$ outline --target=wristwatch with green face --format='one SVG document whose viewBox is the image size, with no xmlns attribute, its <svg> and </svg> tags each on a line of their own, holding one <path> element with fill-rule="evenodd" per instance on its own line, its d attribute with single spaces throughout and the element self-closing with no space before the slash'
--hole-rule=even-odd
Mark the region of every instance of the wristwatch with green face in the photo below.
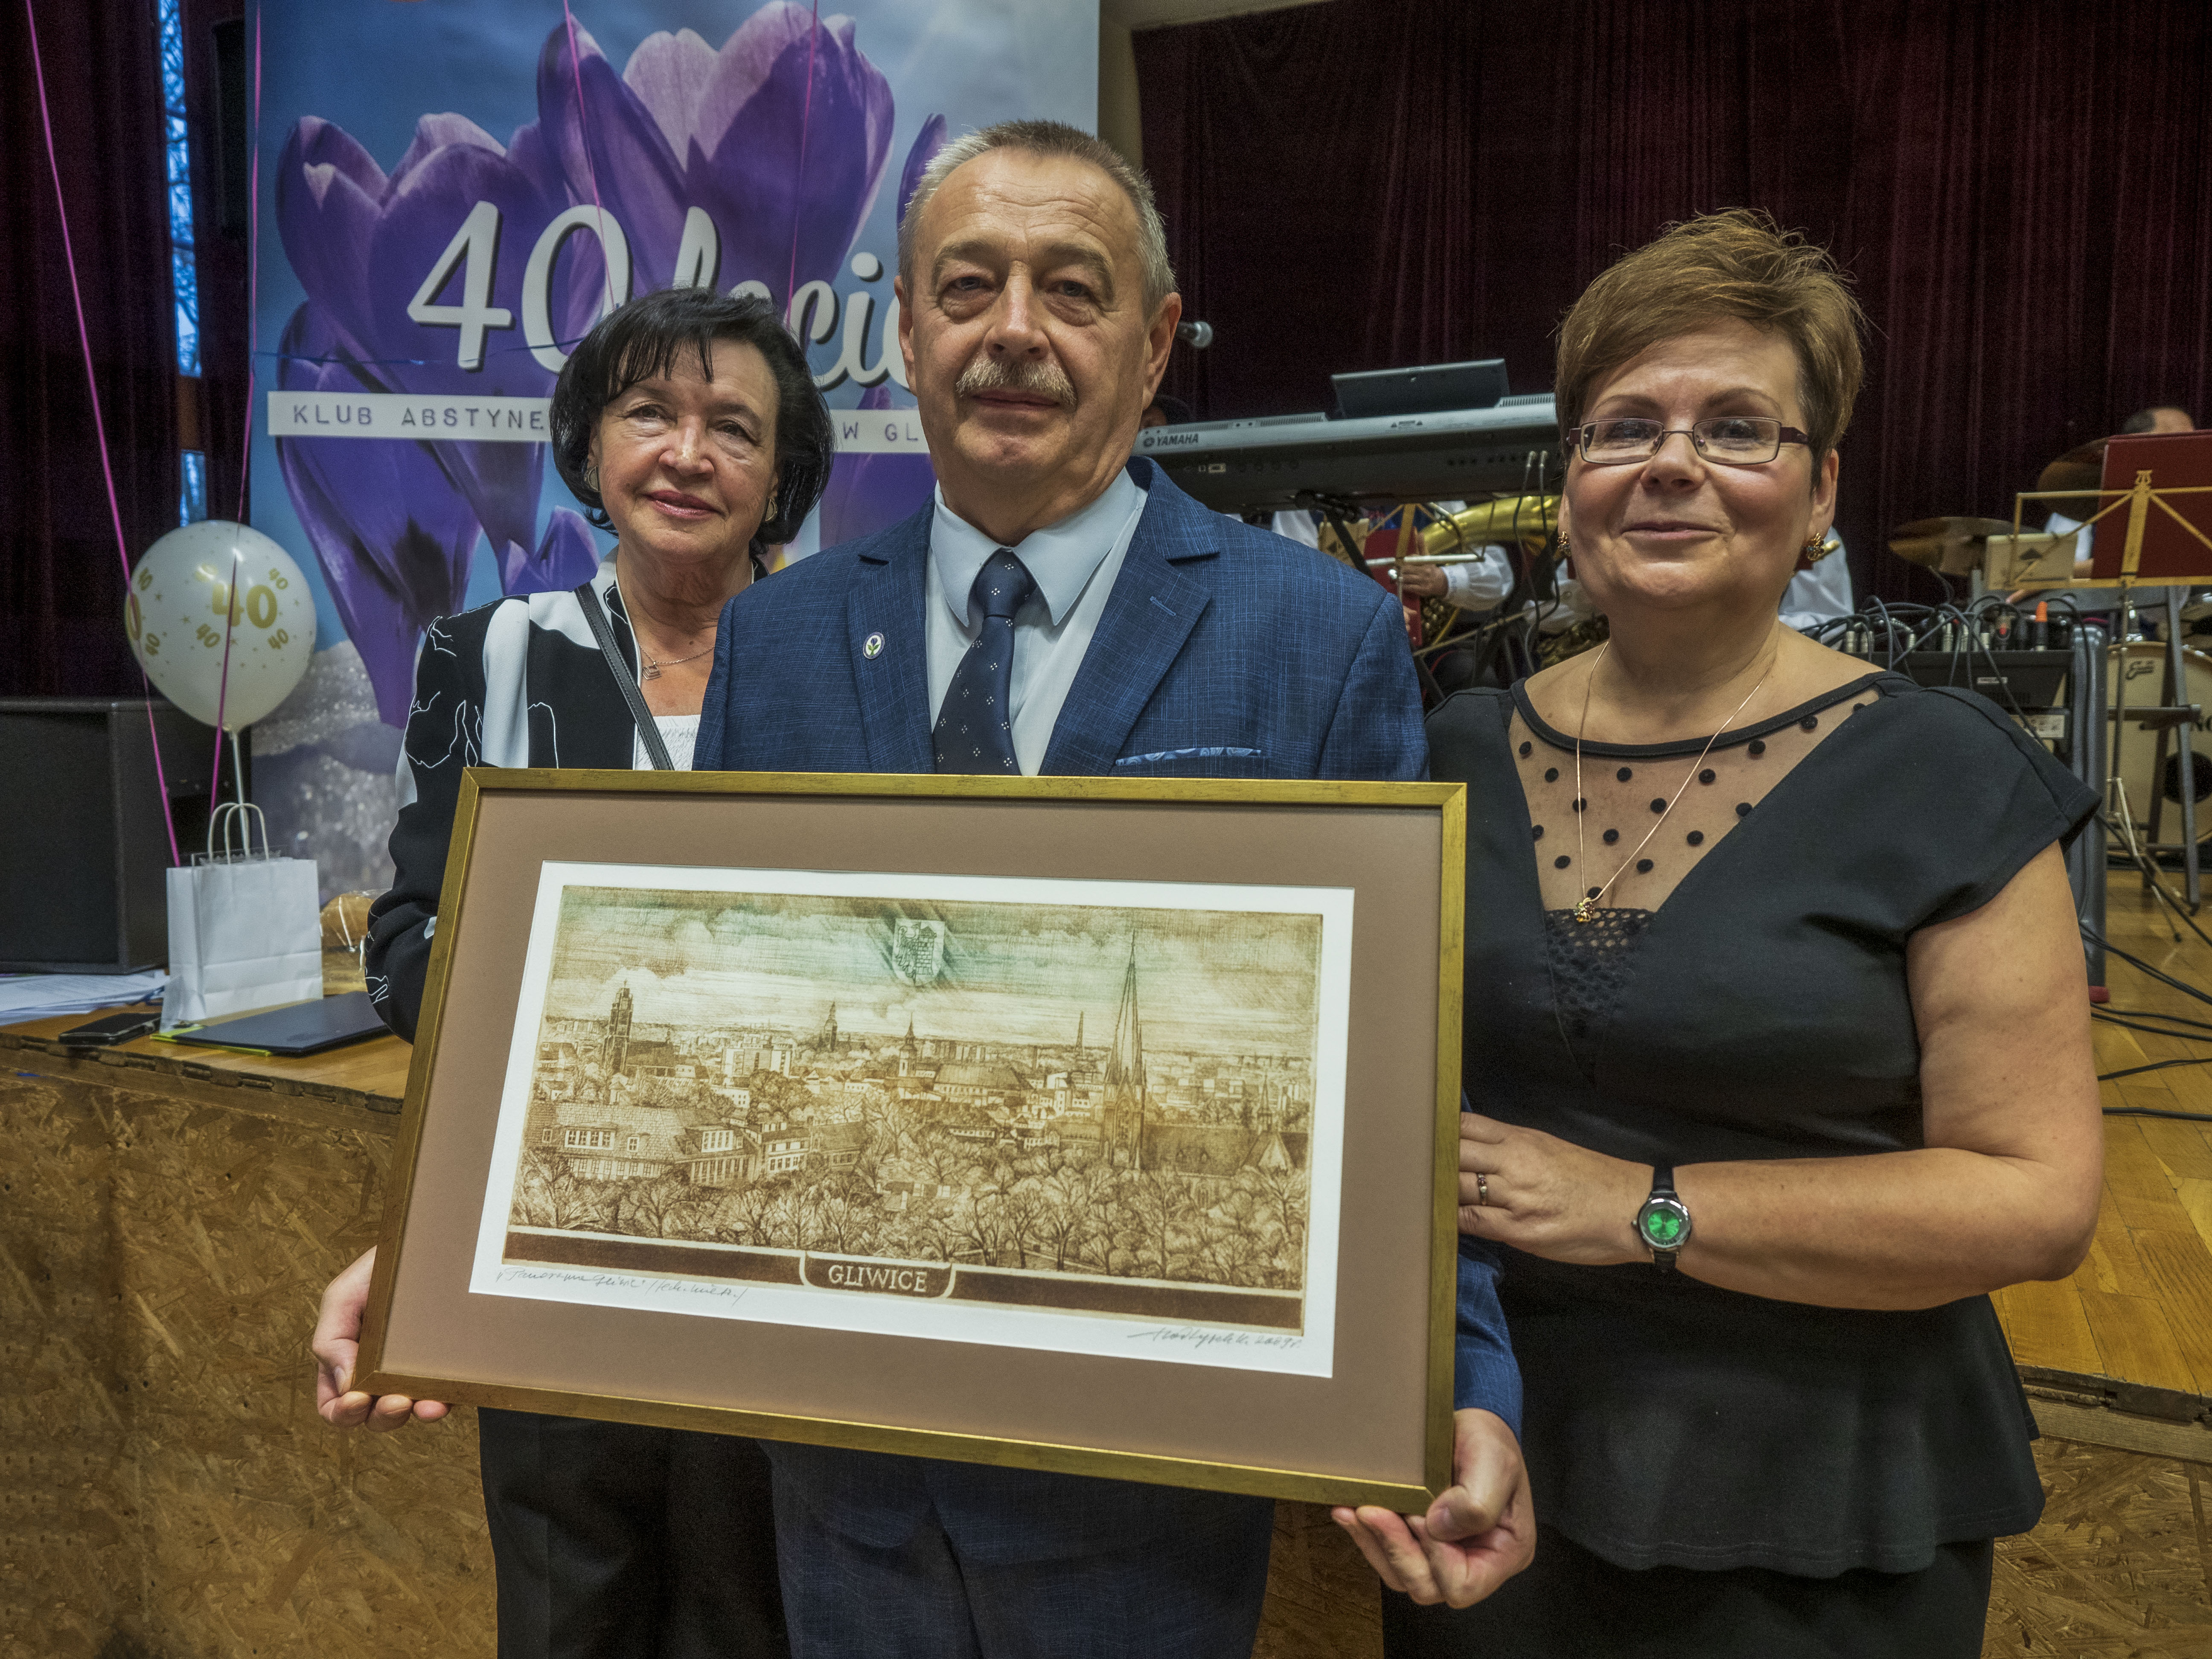
<svg viewBox="0 0 2212 1659">
<path fill-rule="evenodd" d="M 1655 1267 L 1666 1273 L 1676 1270 L 1678 1254 L 1692 1236 L 1692 1225 L 1689 1211 L 1674 1189 L 1672 1165 L 1654 1165 L 1653 1182 L 1649 1197 L 1638 1211 L 1634 1224 L 1638 1238 L 1651 1252 Z"/>
</svg>

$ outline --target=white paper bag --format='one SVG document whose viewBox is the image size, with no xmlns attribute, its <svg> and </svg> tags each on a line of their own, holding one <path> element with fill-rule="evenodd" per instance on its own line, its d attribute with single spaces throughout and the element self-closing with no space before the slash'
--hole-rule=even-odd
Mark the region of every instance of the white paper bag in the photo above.
<svg viewBox="0 0 2212 1659">
<path fill-rule="evenodd" d="M 210 823 L 209 854 L 167 872 L 170 977 L 164 989 L 162 1029 L 321 996 L 322 965 L 317 867 L 312 860 L 270 857 L 264 831 L 260 855 L 253 854 L 250 840 L 242 850 L 213 851 L 217 826 Z M 226 806 L 218 819 L 238 810 Z"/>
</svg>

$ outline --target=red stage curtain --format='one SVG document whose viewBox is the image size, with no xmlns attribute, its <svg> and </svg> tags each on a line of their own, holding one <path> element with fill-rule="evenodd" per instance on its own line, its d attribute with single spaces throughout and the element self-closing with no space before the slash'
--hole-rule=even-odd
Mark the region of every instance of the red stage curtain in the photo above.
<svg viewBox="0 0 2212 1659">
<path fill-rule="evenodd" d="M 2199 0 L 1570 0 L 1538 6 L 1523 0 L 1338 0 L 1303 9 L 1138 34 L 1146 162 L 1158 188 L 1187 307 L 1219 331 L 1208 353 L 1177 352 L 1169 385 L 1212 418 L 1324 407 L 1328 372 L 1501 355 L 1516 390 L 1549 385 L 1556 320 L 1598 270 L 1674 219 L 1729 204 L 1757 205 L 1830 246 L 1854 274 L 1874 324 L 1866 386 L 1844 453 L 1841 524 L 1862 587 L 1898 598 L 1926 580 L 1877 549 L 1895 525 L 1937 512 L 2005 516 L 2045 461 L 2153 402 L 2177 402 L 2212 422 L 2212 9 Z"/>
<path fill-rule="evenodd" d="M 42 131 L 24 6 L 0 3 L 0 56 L 9 91 L 0 106 L 0 694 L 137 694 L 141 683 L 121 626 L 124 591 Z M 38 7 L 39 40 L 126 542 L 132 558 L 176 522 L 179 482 L 169 253 L 163 199 L 162 102 L 155 17 L 151 0 L 46 0 Z"/>
<path fill-rule="evenodd" d="M 1459 357 L 1475 333 L 1481 295 L 1474 162 L 1482 60 L 1479 6 L 1342 0 L 1261 16 L 1151 31 L 1136 35 L 1146 162 L 1161 202 L 1188 317 L 1212 321 L 1223 337 L 1207 352 L 1176 351 L 1169 388 L 1215 416 L 1280 413 L 1324 407 L 1329 372 Z"/>
</svg>

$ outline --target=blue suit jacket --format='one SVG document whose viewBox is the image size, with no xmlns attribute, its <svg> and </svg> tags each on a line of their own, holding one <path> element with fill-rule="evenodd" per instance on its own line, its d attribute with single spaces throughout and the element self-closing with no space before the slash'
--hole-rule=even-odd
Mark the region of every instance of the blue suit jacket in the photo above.
<svg viewBox="0 0 2212 1659">
<path fill-rule="evenodd" d="M 1416 679 L 1398 605 L 1384 590 L 1324 556 L 1200 507 L 1145 459 L 1129 467 L 1150 497 L 1088 651 L 1069 691 L 1042 768 L 1046 774 L 1416 780 L 1425 775 L 1426 753 Z M 724 613 L 695 755 L 699 769 L 920 773 L 933 771 L 925 635 L 926 568 L 932 507 L 898 526 L 809 558 L 738 596 Z M 879 634 L 883 643 L 872 659 L 865 642 Z"/>
<path fill-rule="evenodd" d="M 1048 774 L 1413 780 L 1426 776 L 1426 750 L 1416 678 L 1398 604 L 1383 589 L 1312 550 L 1201 507 L 1142 458 L 1129 471 L 1150 496 L 1094 636 L 1061 710 L 1042 769 Z M 926 564 L 933 508 L 864 540 L 819 553 L 738 595 L 723 614 L 694 759 L 700 769 L 926 773 L 933 770 L 925 639 Z M 779 1501 L 802 1500 L 836 1528 L 882 1548 L 901 1546 L 932 1507 L 962 1555 L 981 1562 L 1054 1559 L 1115 1550 L 1189 1526 L 1201 1508 L 1261 1501 L 1122 1482 L 775 1443 Z M 1502 1323 L 1492 1323 L 1488 1340 L 1503 1350 Z"/>
</svg>

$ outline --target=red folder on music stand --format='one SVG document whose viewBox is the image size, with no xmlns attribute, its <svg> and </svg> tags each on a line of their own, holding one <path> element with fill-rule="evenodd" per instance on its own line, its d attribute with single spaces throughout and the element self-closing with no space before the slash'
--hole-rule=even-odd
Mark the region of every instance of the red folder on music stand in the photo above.
<svg viewBox="0 0 2212 1659">
<path fill-rule="evenodd" d="M 2101 584 L 2212 586 L 2212 430 L 2188 433 L 2116 436 L 2106 444 L 2093 554 L 2092 581 Z"/>
</svg>

